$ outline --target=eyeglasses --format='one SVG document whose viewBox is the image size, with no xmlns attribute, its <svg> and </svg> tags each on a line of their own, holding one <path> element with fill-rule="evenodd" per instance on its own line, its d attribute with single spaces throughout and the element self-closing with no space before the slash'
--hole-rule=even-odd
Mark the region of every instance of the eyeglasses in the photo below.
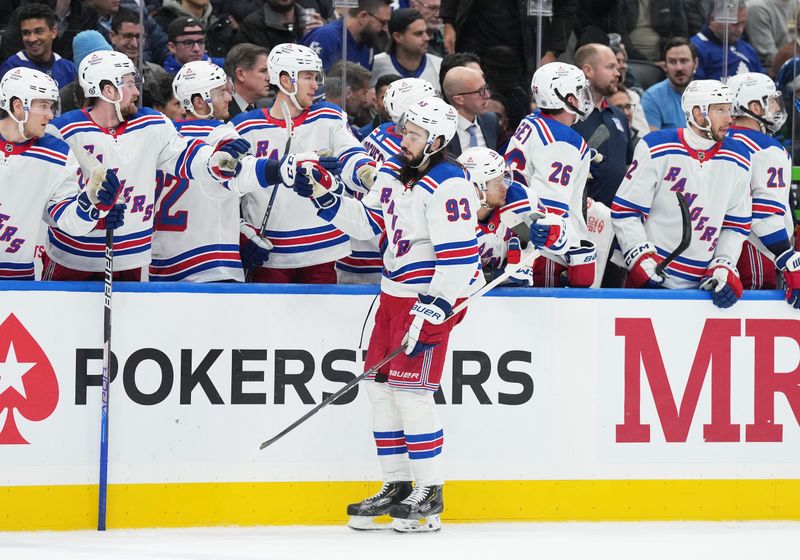
<svg viewBox="0 0 800 560">
<path fill-rule="evenodd" d="M 490 93 L 489 87 L 485 84 L 476 90 L 467 92 L 462 92 L 454 95 L 466 95 L 477 94 L 482 97 L 483 97 Z"/>
<path fill-rule="evenodd" d="M 371 12 L 365 10 L 366 13 L 374 18 L 380 22 L 382 26 L 388 26 L 388 24 L 390 20 L 388 19 L 384 19 L 376 15 Z"/>
<path fill-rule="evenodd" d="M 122 33 L 118 35 L 122 36 L 124 40 L 128 41 L 137 40 L 137 41 L 141 39 L 141 34 L 139 33 Z"/>
<path fill-rule="evenodd" d="M 201 39 L 189 39 L 178 41 L 174 41 L 174 44 L 182 46 L 186 48 L 191 48 L 196 45 L 200 47 L 205 47 L 205 38 Z"/>
<path fill-rule="evenodd" d="M 437 11 L 440 10 L 440 4 L 427 4 L 417 0 L 416 5 L 425 9 L 433 11 Z"/>
<path fill-rule="evenodd" d="M 632 103 L 628 103 L 626 104 L 622 104 L 616 105 L 614 106 L 623 111 L 632 111 L 636 109 L 637 105 Z"/>
</svg>

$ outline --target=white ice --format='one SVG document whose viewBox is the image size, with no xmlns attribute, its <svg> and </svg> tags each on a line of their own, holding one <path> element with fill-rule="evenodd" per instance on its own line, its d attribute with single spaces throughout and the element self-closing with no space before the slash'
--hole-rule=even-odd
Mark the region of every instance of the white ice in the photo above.
<svg viewBox="0 0 800 560">
<path fill-rule="evenodd" d="M 446 524 L 440 533 L 403 535 L 390 532 L 356 532 L 341 526 L 114 530 L 101 533 L 91 531 L 0 533 L 0 560 L 355 560 L 371 558 L 382 560 L 517 559 L 646 560 L 750 560 L 762 558 L 797 558 L 800 539 L 800 522 L 660 522 L 656 523 L 632 522 L 628 523 L 524 523 Z"/>
</svg>

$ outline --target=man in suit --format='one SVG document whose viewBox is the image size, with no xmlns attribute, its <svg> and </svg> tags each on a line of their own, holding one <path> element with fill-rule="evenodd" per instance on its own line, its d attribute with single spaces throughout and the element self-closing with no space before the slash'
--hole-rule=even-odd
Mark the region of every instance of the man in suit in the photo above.
<svg viewBox="0 0 800 560">
<path fill-rule="evenodd" d="M 269 53 L 266 48 L 248 43 L 241 43 L 236 45 L 231 49 L 226 57 L 224 67 L 226 73 L 233 82 L 234 91 L 233 98 L 229 104 L 229 119 L 243 112 L 265 105 L 266 98 L 269 94 L 269 80 L 267 66 L 267 58 Z"/>
<path fill-rule="evenodd" d="M 462 151 L 470 147 L 486 147 L 496 151 L 498 142 L 499 130 L 498 118 L 495 113 L 486 111 L 490 93 L 482 74 L 474 69 L 460 66 L 450 69 L 444 77 L 443 85 L 445 95 L 459 115 L 458 120 L 457 133 L 446 149 L 455 157 L 461 156 Z"/>
</svg>

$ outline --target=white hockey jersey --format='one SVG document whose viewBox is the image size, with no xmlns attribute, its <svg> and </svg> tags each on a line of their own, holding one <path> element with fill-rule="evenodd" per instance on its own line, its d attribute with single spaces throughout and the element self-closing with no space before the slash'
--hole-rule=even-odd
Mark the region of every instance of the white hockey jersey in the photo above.
<svg viewBox="0 0 800 560">
<path fill-rule="evenodd" d="M 582 210 L 584 190 L 589 171 L 590 159 L 588 146 L 578 133 L 569 127 L 553 119 L 535 112 L 523 119 L 509 143 L 505 156 L 507 164 L 514 174 L 514 180 L 528 187 L 547 211 L 561 216 L 567 224 L 567 248 L 580 246 L 580 239 L 587 239 L 588 233 Z M 567 264 L 562 256 L 548 255 L 561 264 Z M 537 200 L 533 199 L 531 207 L 536 207 Z"/>
<path fill-rule="evenodd" d="M 181 137 L 171 122 L 162 113 L 143 107 L 132 117 L 113 129 L 106 129 L 96 124 L 87 110 L 73 110 L 53 120 L 48 129 L 61 138 L 75 150 L 84 149 L 93 154 L 106 166 L 116 170 L 122 186 L 122 197 L 127 203 L 124 226 L 114 231 L 114 250 L 115 270 L 131 270 L 150 264 L 155 202 L 155 180 L 157 168 L 182 178 L 216 181 L 207 164 L 213 149 L 201 140 Z M 57 263 L 73 269 L 98 272 L 104 269 L 105 233 L 99 228 L 83 236 L 73 236 L 58 228 L 50 227 L 46 241 L 46 252 Z"/>
<path fill-rule="evenodd" d="M 350 254 L 349 237 L 334 226 L 317 216 L 314 208 L 280 184 L 266 189 L 249 193 L 242 198 L 242 211 L 244 219 L 258 227 L 262 224 L 272 189 L 278 188 L 265 233 L 274 246 L 265 267 L 282 269 L 310 266 L 334 261 Z M 356 173 L 361 166 L 373 162 L 352 133 L 340 108 L 334 104 L 323 102 L 314 104 L 293 120 L 294 128 L 290 153 L 313 152 L 329 149 L 343 163 L 342 178 L 346 186 L 353 191 L 363 190 Z M 263 108 L 236 115 L 230 122 L 239 135 L 251 143 L 251 152 L 257 157 L 281 158 L 287 141 L 287 131 L 283 120 L 274 118 Z"/>
<path fill-rule="evenodd" d="M 151 263 L 149 269 L 149 281 L 189 281 L 194 282 L 245 281 L 239 253 L 239 193 L 221 187 L 217 181 L 191 180 L 158 170 L 156 180 L 156 205 Z M 219 120 L 190 120 L 175 122 L 175 127 L 182 136 L 201 139 L 214 146 L 222 137 L 226 129 Z"/>
<path fill-rule="evenodd" d="M 0 140 L 2 151 L 0 158 L 0 252 L 0 279 L 34 280 L 34 253 L 42 220 L 74 235 L 83 235 L 91 231 L 98 223 L 76 201 L 80 189 L 78 183 L 78 163 L 66 143 L 52 136 L 46 135 L 40 139 L 33 139 L 20 144 Z"/>
<path fill-rule="evenodd" d="M 502 207 L 493 209 L 485 219 L 478 221 L 477 239 L 483 270 L 498 270 L 503 268 L 507 255 L 508 241 L 516 235 L 502 222 L 501 217 L 505 212 L 512 212 L 523 217 L 532 213 L 531 198 L 526 188 L 515 182 L 510 185 L 506 193 L 505 203 Z M 543 209 L 540 205 L 537 209 Z"/>
<path fill-rule="evenodd" d="M 751 231 L 748 240 L 763 254 L 774 260 L 775 256 L 766 246 L 784 241 L 790 244 L 794 229 L 789 202 L 791 183 L 791 157 L 778 141 L 770 136 L 754 130 L 736 127 L 730 127 L 730 136 L 744 145 L 750 153 L 751 165 L 752 220 Z"/>
<path fill-rule="evenodd" d="M 383 254 L 384 271 L 381 286 L 382 291 L 395 297 L 415 297 L 421 293 L 443 298 L 452 305 L 458 298 L 468 295 L 470 286 L 482 280 L 476 235 L 476 222 L 477 196 L 466 171 L 458 165 L 447 161 L 440 162 L 429 170 L 427 174 L 415 183 L 405 185 L 399 181 L 401 163 L 397 157 L 386 160 L 380 170 L 376 184 L 361 201 L 341 196 L 333 207 L 319 211 L 319 215 L 354 238 L 369 239 L 385 231 L 387 246 Z"/>
<path fill-rule="evenodd" d="M 379 250 L 379 238 L 377 236 L 369 240 L 363 240 L 351 238 L 351 253 L 335 263 L 339 283 L 380 283 L 382 275 L 382 257 Z M 380 164 L 399 153 L 402 137 L 396 134 L 394 122 L 380 124 L 369 136 L 363 140 L 362 144 L 369 156 Z M 351 193 L 355 198 L 360 199 L 364 193 Z"/>
<path fill-rule="evenodd" d="M 675 193 L 682 192 L 689 207 L 692 223 L 692 239 L 688 248 L 666 268 L 666 288 L 696 288 L 713 258 L 725 258 L 736 264 L 743 243 L 749 234 L 751 221 L 750 186 L 750 154 L 743 144 L 729 137 L 705 151 L 693 150 L 684 139 L 684 128 L 650 132 L 636 147 L 633 160 L 612 204 L 612 221 L 615 233 L 623 254 L 636 245 L 648 241 L 654 244 L 659 255 L 666 257 L 680 242 L 682 227 L 681 217 Z"/>
</svg>

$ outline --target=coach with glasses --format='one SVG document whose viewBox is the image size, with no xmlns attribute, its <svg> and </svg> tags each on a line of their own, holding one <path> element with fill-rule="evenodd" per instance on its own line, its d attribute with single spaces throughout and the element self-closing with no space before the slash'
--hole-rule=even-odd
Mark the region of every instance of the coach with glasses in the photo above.
<svg viewBox="0 0 800 560">
<path fill-rule="evenodd" d="M 163 65 L 166 71 L 175 75 L 185 63 L 200 60 L 210 61 L 220 67 L 224 67 L 224 58 L 212 58 L 208 56 L 206 48 L 206 33 L 201 21 L 191 17 L 182 16 L 175 19 L 168 26 L 169 41 L 167 45 L 170 53 Z"/>
<path fill-rule="evenodd" d="M 496 151 L 498 145 L 499 129 L 497 114 L 487 110 L 490 93 L 482 74 L 474 69 L 459 66 L 450 69 L 444 77 L 443 85 L 445 94 L 447 98 L 458 113 L 457 133 L 447 147 L 447 151 L 455 157 L 461 156 L 462 151 L 470 147 L 486 147 Z"/>
</svg>

